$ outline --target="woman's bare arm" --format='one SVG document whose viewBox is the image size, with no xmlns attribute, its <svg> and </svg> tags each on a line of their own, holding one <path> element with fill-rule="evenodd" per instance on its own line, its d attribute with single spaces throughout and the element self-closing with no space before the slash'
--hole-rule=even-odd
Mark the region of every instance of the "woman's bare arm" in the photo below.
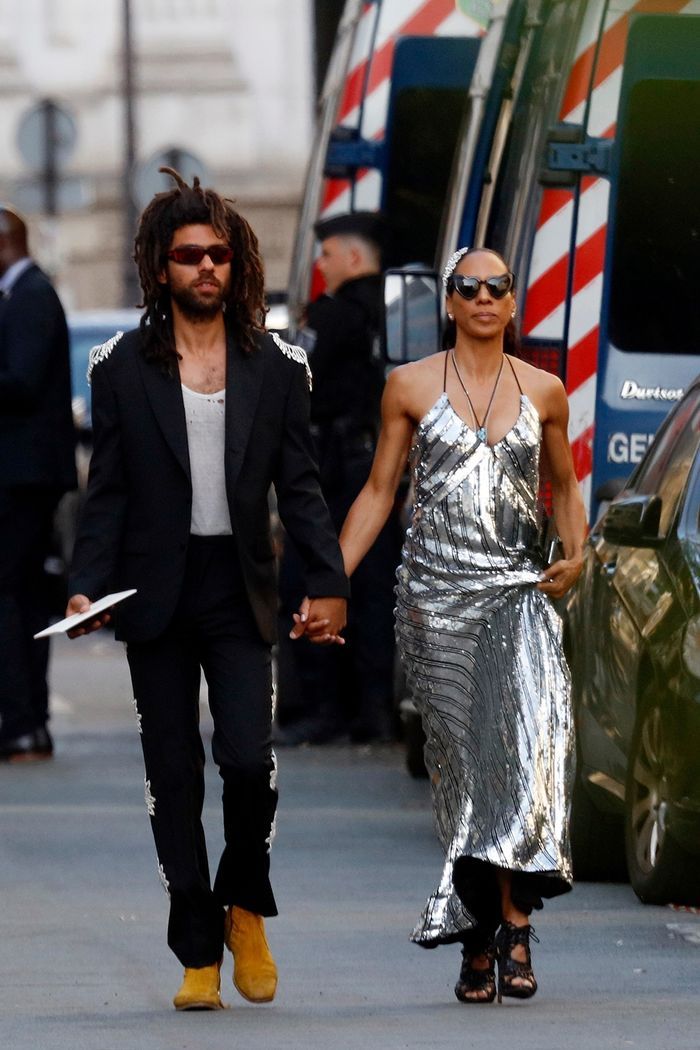
<svg viewBox="0 0 700 1050">
<path fill-rule="evenodd" d="M 343 526 L 340 539 L 346 574 L 350 576 L 374 542 L 391 512 L 397 488 L 405 466 L 410 446 L 414 424 L 405 407 L 407 383 L 402 369 L 397 369 L 388 377 L 382 400 L 382 426 L 369 478 L 352 505 Z M 306 635 L 312 642 L 343 644 L 344 639 L 338 634 L 329 633 L 329 620 L 315 617 L 309 598 L 305 598 L 298 613 L 293 615 L 294 624 L 290 633 L 292 640 Z"/>
<path fill-rule="evenodd" d="M 345 520 L 340 537 L 340 543 L 347 575 L 350 577 L 374 542 L 390 514 L 395 498 L 395 494 L 406 464 L 414 428 L 414 422 L 406 410 L 406 381 L 400 369 L 391 373 L 385 387 L 382 403 L 382 423 L 378 444 L 369 478 L 352 505 Z"/>
<path fill-rule="evenodd" d="M 569 406 L 563 386 L 557 380 L 546 392 L 546 412 L 543 423 L 543 452 L 546 459 L 552 489 L 554 521 L 563 547 L 564 558 L 556 562 L 546 570 L 544 581 L 538 585 L 541 590 L 554 598 L 559 598 L 573 586 L 582 570 L 582 553 L 587 531 L 586 513 L 575 473 L 572 454 L 568 437 Z"/>
</svg>

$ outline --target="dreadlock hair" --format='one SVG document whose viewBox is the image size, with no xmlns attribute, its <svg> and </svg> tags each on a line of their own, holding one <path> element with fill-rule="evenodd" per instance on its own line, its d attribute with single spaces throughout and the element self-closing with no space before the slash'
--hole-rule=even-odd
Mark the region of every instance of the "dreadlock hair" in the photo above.
<svg viewBox="0 0 700 1050">
<path fill-rule="evenodd" d="M 504 330 L 503 348 L 505 353 L 517 358 L 522 356 L 520 342 L 515 322 L 511 317 Z M 456 321 L 446 318 L 443 325 L 441 340 L 441 350 L 449 350 L 455 346 L 456 338 Z M 473 247 L 462 251 L 451 271 L 450 276 L 456 267 L 462 259 L 472 254 L 483 252 L 496 256 L 509 271 L 509 264 L 498 251 L 487 247 Z M 449 276 L 446 280 L 448 292 L 454 291 L 449 289 Z"/>
<path fill-rule="evenodd" d="M 249 352 L 255 349 L 254 332 L 264 329 L 265 304 L 264 299 L 264 272 L 257 238 L 248 223 L 234 208 L 234 202 L 210 189 L 202 189 L 198 176 L 194 176 L 191 188 L 178 172 L 166 166 L 158 170 L 171 176 L 177 184 L 173 189 L 156 194 L 142 213 L 134 243 L 134 259 L 137 264 L 145 311 L 141 320 L 144 357 L 160 364 L 167 373 L 174 374 L 179 356 L 175 347 L 169 286 L 157 280 L 167 264 L 167 255 L 174 233 L 183 226 L 197 224 L 210 225 L 218 236 L 225 239 L 234 252 L 231 268 L 230 290 L 224 304 L 226 312 L 226 326 L 243 350 Z"/>
</svg>

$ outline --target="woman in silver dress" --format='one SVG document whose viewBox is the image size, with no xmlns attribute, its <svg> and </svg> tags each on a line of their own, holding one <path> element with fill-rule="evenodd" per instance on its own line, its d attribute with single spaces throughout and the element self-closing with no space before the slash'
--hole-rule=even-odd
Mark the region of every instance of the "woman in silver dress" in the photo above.
<svg viewBox="0 0 700 1050">
<path fill-rule="evenodd" d="M 529 950 L 531 910 L 572 886 L 567 824 L 572 760 L 572 736 L 568 673 L 562 653 L 560 621 L 552 603 L 573 585 L 581 570 L 586 521 L 567 436 L 568 402 L 560 379 L 504 353 L 504 332 L 515 314 L 514 278 L 501 256 L 487 249 L 462 249 L 453 256 L 444 274 L 447 308 L 456 335 L 452 348 L 392 371 L 383 398 L 381 434 L 371 476 L 349 512 L 340 538 L 347 572 L 351 575 L 387 519 L 410 450 L 415 493 L 414 509 L 397 576 L 397 637 L 412 693 L 422 715 L 427 741 L 425 750 L 439 835 L 446 857 L 443 873 L 411 937 L 424 948 L 461 941 L 464 956 L 455 993 L 462 1002 L 492 1002 L 496 994 L 495 964 L 498 960 L 498 995 L 527 998 L 537 991 Z M 546 569 L 537 544 L 541 457 L 546 463 L 563 557 Z M 324 628 L 309 623 L 310 634 Z"/>
</svg>

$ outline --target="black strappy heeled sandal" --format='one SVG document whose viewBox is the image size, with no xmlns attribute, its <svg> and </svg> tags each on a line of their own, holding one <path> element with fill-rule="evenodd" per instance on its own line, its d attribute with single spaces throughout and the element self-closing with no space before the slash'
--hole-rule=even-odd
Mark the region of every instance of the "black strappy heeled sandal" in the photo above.
<svg viewBox="0 0 700 1050">
<path fill-rule="evenodd" d="M 462 950 L 463 957 L 459 977 L 454 989 L 456 997 L 461 1003 L 470 1004 L 492 1003 L 496 995 L 495 963 L 496 955 L 496 947 L 492 939 L 489 943 L 480 947 L 464 944 Z M 478 969 L 472 966 L 472 961 L 480 956 L 484 956 L 488 961 L 488 968 Z"/>
<path fill-rule="evenodd" d="M 498 1002 L 502 1002 L 502 997 L 525 999 L 533 997 L 537 990 L 537 983 L 531 966 L 530 939 L 539 942 L 531 925 L 518 926 L 504 920 L 496 936 L 496 945 L 498 964 Z M 512 950 L 521 945 L 525 950 L 526 959 L 523 961 L 512 958 Z"/>
</svg>

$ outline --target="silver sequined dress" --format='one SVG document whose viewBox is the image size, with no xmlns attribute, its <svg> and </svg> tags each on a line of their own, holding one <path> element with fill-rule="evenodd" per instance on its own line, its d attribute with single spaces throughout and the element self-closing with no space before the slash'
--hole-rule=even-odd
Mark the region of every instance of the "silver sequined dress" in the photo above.
<svg viewBox="0 0 700 1050">
<path fill-rule="evenodd" d="M 550 600 L 535 588 L 543 568 L 537 549 L 539 469 L 541 424 L 533 404 L 521 393 L 520 415 L 508 434 L 493 446 L 485 445 L 454 411 L 445 392 L 418 425 L 412 456 L 415 504 L 397 575 L 397 639 L 413 697 L 422 715 L 427 738 L 425 757 L 431 780 L 438 834 L 447 856 L 439 886 L 428 901 L 411 939 L 426 947 L 457 940 L 477 922 L 462 900 L 471 899 L 461 884 L 459 897 L 453 885 L 453 867 L 458 859 L 467 880 L 490 864 L 511 870 L 534 898 L 554 896 L 570 888 L 571 870 L 567 825 L 572 765 L 572 737 L 568 672 L 562 653 L 560 620 Z"/>
</svg>

